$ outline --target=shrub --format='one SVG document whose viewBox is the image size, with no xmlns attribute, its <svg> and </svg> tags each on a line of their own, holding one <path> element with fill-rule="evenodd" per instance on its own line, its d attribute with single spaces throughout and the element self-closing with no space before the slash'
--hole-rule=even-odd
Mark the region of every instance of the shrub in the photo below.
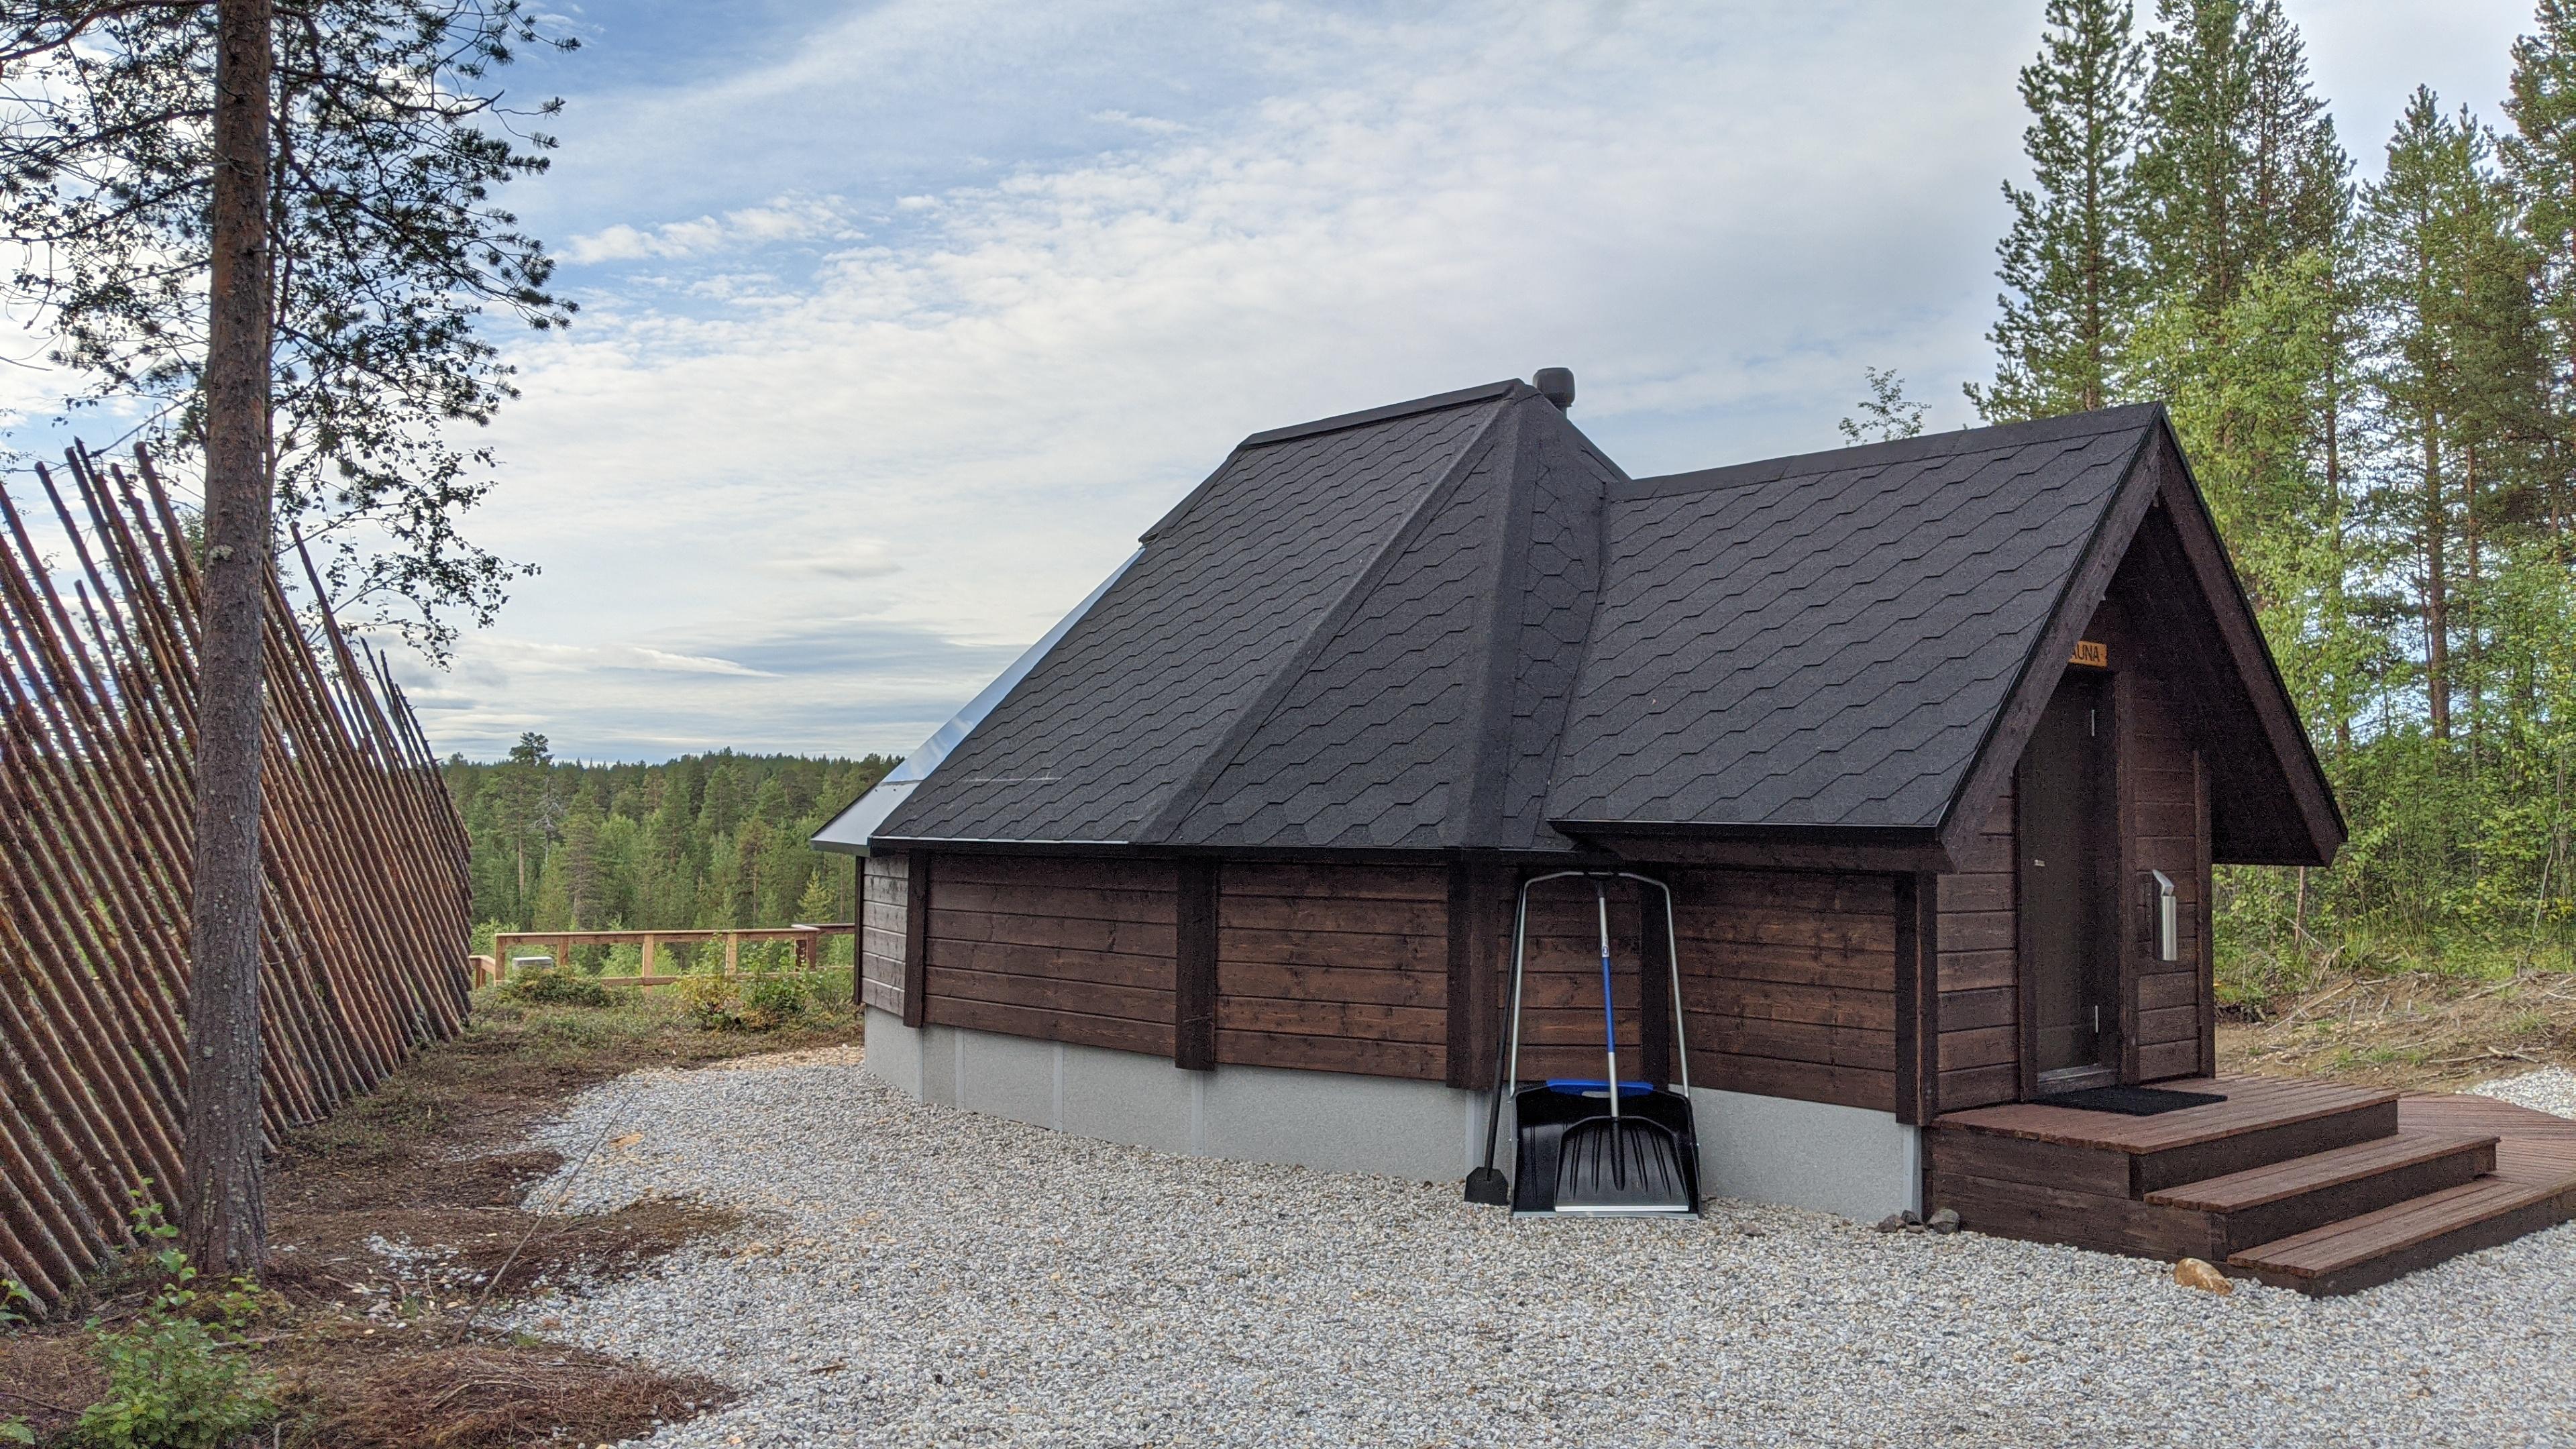
<svg viewBox="0 0 2576 1449">
<path fill-rule="evenodd" d="M 811 977 L 811 998 L 814 1005 L 833 1011 L 846 1010 L 855 1004 L 855 972 L 847 967 L 816 971 Z"/>
<path fill-rule="evenodd" d="M 258 1289 L 239 1279 L 209 1304 L 190 1285 L 199 1275 L 182 1251 L 165 1246 L 152 1255 L 167 1276 L 166 1285 L 130 1328 L 102 1333 L 93 1319 L 92 1355 L 109 1376 L 106 1394 L 82 1413 L 70 1432 L 71 1443 L 97 1449 L 213 1449 L 276 1415 L 272 1383 L 236 1352 L 240 1329 L 258 1308 Z M 161 1207 L 137 1192 L 134 1220 L 138 1238 L 165 1243 L 178 1232 L 163 1220 Z"/>
<path fill-rule="evenodd" d="M 683 1015 L 694 1025 L 707 1030 L 738 1028 L 742 1002 L 739 989 L 733 977 L 713 973 L 685 975 L 673 988 Z"/>
<path fill-rule="evenodd" d="M 701 1029 L 764 1032 L 778 1029 L 801 1017 L 816 993 L 811 978 L 801 974 L 731 976 L 711 973 L 686 976 L 675 987 L 684 1016 Z"/>
<path fill-rule="evenodd" d="M 612 1003 L 611 992 L 595 979 L 559 965 L 528 970 L 510 977 L 503 983 L 502 994 L 506 999 L 529 1004 L 604 1007 Z"/>
<path fill-rule="evenodd" d="M 743 991 L 743 1025 L 747 1030 L 764 1031 L 787 1025 L 804 1014 L 814 990 L 811 979 L 802 974 L 761 975 L 751 979 Z"/>
</svg>

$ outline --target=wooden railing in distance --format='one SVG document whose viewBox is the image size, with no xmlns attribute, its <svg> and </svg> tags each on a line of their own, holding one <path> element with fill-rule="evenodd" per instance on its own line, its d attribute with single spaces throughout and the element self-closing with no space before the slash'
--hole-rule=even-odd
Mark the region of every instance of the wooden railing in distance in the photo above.
<svg viewBox="0 0 2576 1449">
<path fill-rule="evenodd" d="M 507 978 L 512 958 L 532 947 L 548 948 L 557 965 L 568 965 L 575 945 L 634 945 L 640 948 L 639 975 L 596 977 L 603 985 L 628 985 L 648 989 L 684 979 L 678 975 L 656 975 L 655 968 L 659 947 L 664 944 L 723 942 L 725 974 L 737 974 L 742 944 L 786 941 L 795 944 L 796 970 L 816 970 L 821 963 L 824 940 L 835 935 L 856 937 L 857 927 L 852 923 L 799 924 L 775 928 L 510 932 L 495 933 L 493 955 L 472 957 L 476 988 Z"/>
</svg>

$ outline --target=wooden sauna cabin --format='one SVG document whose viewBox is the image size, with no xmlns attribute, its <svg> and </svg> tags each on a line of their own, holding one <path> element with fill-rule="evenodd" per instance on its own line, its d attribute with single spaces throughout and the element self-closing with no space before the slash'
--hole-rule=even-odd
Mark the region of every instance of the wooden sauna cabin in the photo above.
<svg viewBox="0 0 2576 1449">
<path fill-rule="evenodd" d="M 1943 1179 L 1943 1119 L 2090 1086 L 2201 1078 L 2215 1071 L 2211 864 L 2325 865 L 2345 828 L 2161 408 L 2136 406 L 1659 477 L 1630 478 L 1572 423 L 1570 376 L 1494 384 L 1253 435 L 1145 534 L 1119 570 L 896 772 L 815 838 L 861 859 L 869 1070 L 924 1099 L 1174 1151 L 1455 1180 L 1481 1159 L 1500 1051 L 1518 882 L 1571 866 L 1625 869 L 1669 884 L 1674 918 L 1625 883 L 1612 893 L 1616 1024 L 1626 1058 L 1666 1084 L 1684 1042 L 1706 1194 L 1816 1206 L 1864 1219 L 1957 1196 L 1971 1225 L 2088 1243 L 2084 1201 L 1987 1153 Z M 1532 893 L 1520 1078 L 1600 1073 L 1602 1021 L 1592 885 L 1577 878 Z M 1680 1021 L 1664 989 L 1668 939 L 1679 953 Z"/>
</svg>

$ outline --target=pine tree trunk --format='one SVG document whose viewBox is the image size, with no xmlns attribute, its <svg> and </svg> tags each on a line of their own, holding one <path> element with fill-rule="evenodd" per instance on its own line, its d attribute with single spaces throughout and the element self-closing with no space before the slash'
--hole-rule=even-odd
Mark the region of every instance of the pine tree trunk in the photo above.
<svg viewBox="0 0 2576 1449">
<path fill-rule="evenodd" d="M 2466 671 L 2464 676 L 2471 770 L 2479 769 L 2484 679 L 2480 620 L 2482 591 L 2479 521 L 2479 488 L 2476 445 L 2473 440 L 2464 450 L 2464 577 L 2459 609 L 2465 620 Z"/>
<path fill-rule="evenodd" d="M 262 629 L 271 550 L 270 406 L 273 282 L 268 220 L 270 86 L 273 67 L 271 0 L 219 0 L 211 222 L 210 324 L 206 373 L 206 535 L 196 754 L 184 1247 L 200 1270 L 212 1276 L 255 1275 L 264 1255 L 265 1228 L 261 1181 L 259 973 Z"/>
<path fill-rule="evenodd" d="M 2424 509 L 2422 524 L 2426 566 L 2425 598 L 2426 676 L 2429 727 L 2435 739 L 2447 740 L 2450 736 L 2450 664 L 2447 635 L 2449 626 L 2445 548 L 2447 528 L 2446 503 L 2442 482 L 2438 415 L 2427 410 L 2424 428 Z"/>
</svg>

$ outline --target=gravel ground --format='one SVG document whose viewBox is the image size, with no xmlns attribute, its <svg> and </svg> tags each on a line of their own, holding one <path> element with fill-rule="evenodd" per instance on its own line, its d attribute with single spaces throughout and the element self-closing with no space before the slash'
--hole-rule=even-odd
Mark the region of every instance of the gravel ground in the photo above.
<svg viewBox="0 0 2576 1449">
<path fill-rule="evenodd" d="M 654 1445 L 1921 1445 L 2569 1445 L 2576 1435 L 2576 1224 L 2467 1257 L 2350 1298 L 2321 1301 L 2245 1283 L 2225 1299 L 2177 1286 L 2164 1265 L 1975 1236 L 1881 1235 L 1822 1213 L 1717 1202 L 1696 1222 L 1514 1220 L 1431 1184 L 1169 1157 L 920 1104 L 866 1078 L 848 1050 L 781 1062 L 642 1074 L 589 1091 L 543 1140 L 590 1163 L 536 1198 L 602 1209 L 651 1194 L 692 1195 L 752 1211 L 752 1226 L 637 1276 L 523 1307 L 517 1325 L 739 1385 L 746 1397 L 713 1416 L 663 1431 Z"/>
<path fill-rule="evenodd" d="M 2576 1072 L 2553 1067 L 2492 1081 L 2470 1089 L 2474 1093 L 2566 1117 L 2576 1118 Z"/>
</svg>

